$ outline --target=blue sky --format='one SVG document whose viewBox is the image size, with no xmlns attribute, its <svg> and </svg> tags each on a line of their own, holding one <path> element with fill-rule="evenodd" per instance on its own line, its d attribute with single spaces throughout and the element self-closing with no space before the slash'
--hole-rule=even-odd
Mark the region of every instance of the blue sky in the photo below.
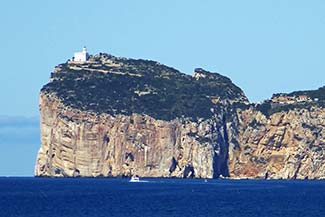
<svg viewBox="0 0 325 217">
<path fill-rule="evenodd" d="M 39 122 L 38 118 L 28 118 L 21 116 L 14 117 L 0 116 L 0 145 L 1 149 L 0 156 L 0 176 L 32 176 L 34 171 L 34 165 L 36 161 L 36 157 L 38 150 L 40 146 L 39 137 Z"/>
<path fill-rule="evenodd" d="M 233 82 L 242 88 L 249 99 L 254 102 L 268 98 L 274 93 L 306 89 L 315 89 L 325 84 L 325 1 L 319 0 L 231 0 L 227 1 L 211 0 L 169 0 L 159 1 L 139 0 L 65 1 L 61 0 L 51 1 L 42 0 L 26 1 L 13 0 L 0 2 L 0 24 L 1 28 L 0 41 L 1 78 L 0 93 L 1 104 L 0 115 L 15 117 L 34 117 L 37 121 L 38 111 L 38 94 L 40 89 L 49 79 L 50 73 L 57 64 L 64 62 L 85 45 L 91 53 L 104 52 L 119 56 L 157 60 L 162 63 L 176 68 L 185 73 L 191 74 L 194 68 L 199 67 L 218 72 L 231 78 Z M 31 166 L 34 164 L 34 150 L 25 149 Z M 17 146 L 0 143 L 8 153 L 12 153 Z M 38 131 L 35 126 L 33 139 L 39 146 Z M 12 163 L 12 171 L 18 171 L 19 163 Z M 3 125 L 0 129 L 0 139 L 4 132 L 9 136 L 9 131 L 4 131 Z M 1 168 L 1 159 L 0 164 L 0 175 L 9 174 Z M 10 133 L 19 133 L 22 128 L 18 128 Z M 29 170 L 19 174 L 30 174 Z M 10 126 L 12 130 L 16 126 Z"/>
</svg>

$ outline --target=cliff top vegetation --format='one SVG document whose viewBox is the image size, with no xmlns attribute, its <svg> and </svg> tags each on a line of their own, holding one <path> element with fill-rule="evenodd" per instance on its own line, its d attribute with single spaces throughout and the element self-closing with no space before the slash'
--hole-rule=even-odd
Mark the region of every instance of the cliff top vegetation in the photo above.
<svg viewBox="0 0 325 217">
<path fill-rule="evenodd" d="M 85 111 L 89 111 L 98 113 L 119 114 L 123 114 L 128 115 L 132 113 L 146 114 L 157 119 L 170 120 L 179 117 L 202 118 L 208 118 L 212 116 L 211 108 L 216 106 L 219 102 L 226 101 L 230 103 L 247 103 L 248 101 L 242 90 L 238 87 L 228 78 L 217 73 L 213 73 L 200 69 L 196 69 L 193 76 L 182 73 L 175 69 L 164 65 L 157 62 L 148 60 L 120 58 L 107 54 L 98 54 L 100 55 L 91 56 L 88 62 L 81 64 L 70 62 L 59 65 L 51 75 L 51 81 L 43 87 L 41 91 L 45 93 L 54 93 L 65 105 Z"/>
</svg>

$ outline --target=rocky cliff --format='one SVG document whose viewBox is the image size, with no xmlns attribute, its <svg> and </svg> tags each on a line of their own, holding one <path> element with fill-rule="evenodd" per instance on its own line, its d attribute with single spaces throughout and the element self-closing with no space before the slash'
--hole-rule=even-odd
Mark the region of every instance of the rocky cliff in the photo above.
<svg viewBox="0 0 325 217">
<path fill-rule="evenodd" d="M 57 98 L 41 93 L 41 124 L 42 146 L 39 152 L 35 175 L 46 176 L 127 176 L 134 174 L 143 176 L 166 177 L 172 176 L 181 177 L 214 177 L 216 172 L 215 168 L 217 155 L 220 151 L 217 139 L 222 133 L 219 128 L 212 129 L 215 124 L 212 120 L 204 120 L 196 122 L 186 119 L 175 119 L 170 121 L 158 120 L 143 114 L 133 114 L 128 116 L 120 114 L 116 115 L 104 114 L 99 115 L 91 112 L 83 112 L 72 109 L 67 109 Z"/>
<path fill-rule="evenodd" d="M 253 108 L 238 112 L 238 122 L 234 127 L 234 132 L 229 132 L 231 139 L 229 150 L 229 159 L 228 164 L 230 176 L 237 178 L 260 178 L 283 179 L 312 179 L 325 178 L 325 109 L 316 106 L 308 109 L 292 109 L 288 111 L 282 111 L 275 113 L 268 117 Z"/>
<path fill-rule="evenodd" d="M 230 79 L 219 74 L 197 69 L 192 76 L 181 73 L 175 69 L 153 61 L 118 58 L 104 53 L 92 57 L 85 63 L 68 62 L 57 66 L 51 76 L 50 82 L 43 87 L 40 95 L 41 141 L 42 145 L 38 154 L 35 171 L 36 176 L 81 177 L 115 176 L 130 176 L 134 174 L 151 177 L 214 178 L 222 177 L 239 178 L 324 178 L 325 114 L 323 99 L 318 93 L 312 92 L 312 97 L 289 105 L 285 102 L 266 102 L 260 105 L 250 104 L 241 89 L 232 83 Z"/>
</svg>

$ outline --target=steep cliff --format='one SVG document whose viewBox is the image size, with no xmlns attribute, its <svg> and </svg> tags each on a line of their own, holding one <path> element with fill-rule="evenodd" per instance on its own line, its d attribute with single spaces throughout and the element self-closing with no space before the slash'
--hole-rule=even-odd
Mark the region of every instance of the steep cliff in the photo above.
<svg viewBox="0 0 325 217">
<path fill-rule="evenodd" d="M 117 115 L 103 114 L 99 115 L 89 112 L 81 112 L 77 110 L 68 109 L 56 97 L 41 94 L 41 123 L 42 145 L 39 154 L 36 169 L 36 175 L 45 176 L 126 176 L 134 174 L 145 176 L 167 176 L 186 177 L 214 177 L 215 157 L 218 153 L 219 147 L 217 140 L 220 133 L 220 129 L 211 129 L 214 125 L 213 120 L 204 120 L 196 122 L 183 118 L 170 121 L 158 120 L 146 115 L 134 114 L 127 116 L 121 114 Z"/>
<path fill-rule="evenodd" d="M 67 177 L 130 176 L 134 174 L 153 177 L 177 177 L 216 178 L 220 177 L 243 178 L 324 178 L 324 157 L 323 153 L 325 144 L 324 131 L 324 101 L 321 87 L 317 92 L 295 92 L 290 95 L 275 95 L 273 101 L 266 101 L 260 105 L 249 104 L 242 90 L 232 83 L 230 79 L 217 73 L 213 73 L 197 68 L 192 76 L 184 74 L 172 68 L 153 61 L 119 58 L 104 53 L 92 57 L 85 63 L 68 62 L 57 66 L 51 76 L 50 82 L 43 87 L 40 94 L 41 138 L 42 145 L 38 154 L 35 171 L 35 176 L 50 176 Z"/>
<path fill-rule="evenodd" d="M 238 112 L 238 121 L 233 132 L 229 132 L 231 139 L 229 147 L 229 162 L 228 164 L 231 177 L 242 178 L 260 178 L 283 179 L 308 179 L 325 178 L 325 108 L 314 106 L 310 108 L 292 109 L 285 111 L 279 111 L 267 117 L 259 111 L 253 108 Z"/>
<path fill-rule="evenodd" d="M 101 54 L 91 58 L 86 64 L 77 64 L 72 62 L 59 65 L 52 74 L 50 83 L 44 86 L 40 93 L 41 137 L 42 146 L 38 154 L 35 175 L 42 176 L 128 176 L 135 174 L 142 176 L 169 177 L 206 177 L 211 178 L 228 175 L 226 162 L 227 148 L 227 142 L 225 126 L 224 107 L 221 103 L 238 105 L 247 104 L 247 99 L 241 90 L 227 78 L 216 73 L 211 73 L 201 69 L 197 69 L 193 77 L 182 73 L 174 69 L 152 61 L 118 58 L 105 54 Z"/>
</svg>

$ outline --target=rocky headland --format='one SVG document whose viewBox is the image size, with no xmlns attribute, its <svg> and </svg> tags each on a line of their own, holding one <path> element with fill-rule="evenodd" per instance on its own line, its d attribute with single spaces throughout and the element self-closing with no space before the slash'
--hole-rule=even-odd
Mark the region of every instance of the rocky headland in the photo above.
<svg viewBox="0 0 325 217">
<path fill-rule="evenodd" d="M 39 151 L 35 168 L 35 176 L 66 177 L 108 177 L 137 175 L 146 177 L 213 178 L 311 179 L 325 179 L 325 86 L 313 91 L 300 91 L 287 94 L 275 94 L 271 99 L 259 104 L 250 103 L 241 89 L 228 78 L 217 73 L 212 73 L 200 68 L 195 69 L 193 76 L 182 73 L 175 69 L 153 61 L 121 58 L 106 54 L 91 55 L 88 61 L 83 63 L 69 61 L 56 67 L 51 75 L 50 82 L 43 87 L 40 94 L 41 146 Z"/>
</svg>

